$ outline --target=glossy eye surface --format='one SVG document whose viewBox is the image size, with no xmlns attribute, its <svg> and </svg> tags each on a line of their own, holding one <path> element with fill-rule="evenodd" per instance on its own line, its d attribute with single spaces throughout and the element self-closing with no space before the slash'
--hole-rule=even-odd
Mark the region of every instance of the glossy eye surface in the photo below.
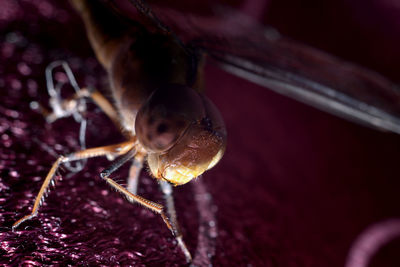
<svg viewBox="0 0 400 267">
<path fill-rule="evenodd" d="M 150 152 L 162 152 L 168 150 L 173 146 L 192 122 L 201 119 L 204 115 L 204 110 L 202 100 L 199 94 L 192 89 L 179 85 L 172 84 L 159 89 L 154 92 L 140 109 L 136 117 L 135 128 L 137 136 L 141 144 Z"/>
<path fill-rule="evenodd" d="M 148 151 L 148 163 L 152 174 L 157 178 L 163 179 L 177 185 L 185 184 L 212 167 L 220 160 L 225 150 L 226 142 L 226 132 L 223 120 L 217 108 L 212 104 L 210 100 L 189 88 L 181 86 L 175 86 L 156 91 L 143 106 L 139 112 L 136 121 L 136 131 L 139 141 Z"/>
</svg>

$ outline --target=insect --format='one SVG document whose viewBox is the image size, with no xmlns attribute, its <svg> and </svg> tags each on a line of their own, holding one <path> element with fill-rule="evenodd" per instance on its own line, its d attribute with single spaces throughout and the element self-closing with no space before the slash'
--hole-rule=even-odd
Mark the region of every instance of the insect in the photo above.
<svg viewBox="0 0 400 267">
<path fill-rule="evenodd" d="M 201 69 L 201 58 L 192 47 L 206 51 L 228 71 L 276 91 L 335 114 L 381 129 L 399 132 L 398 105 L 397 100 L 399 96 L 396 87 L 386 79 L 376 73 L 342 61 L 310 48 L 288 40 L 272 29 L 261 27 L 234 12 L 226 12 L 223 18 L 231 18 L 228 23 L 223 23 L 216 17 L 208 18 L 180 13 L 173 9 L 155 5 L 150 9 L 143 1 L 132 1 L 146 20 L 150 20 L 160 38 L 157 42 L 173 44 L 177 50 L 171 49 L 176 53 L 188 54 L 188 61 L 184 60 L 185 56 L 177 57 L 182 60 L 176 63 L 178 71 L 167 74 L 176 84 L 182 84 L 182 79 L 194 86 L 197 90 L 201 90 L 201 79 L 196 80 Z M 201 120 L 200 124 L 207 128 L 210 121 L 215 123 L 219 147 L 206 164 L 200 164 L 199 169 L 189 176 L 182 175 L 182 170 L 177 171 L 179 175 L 170 175 L 161 171 L 159 167 L 162 161 L 154 155 L 162 153 L 162 149 L 170 150 L 180 141 L 186 141 L 173 135 L 159 135 L 154 144 L 145 130 L 151 130 L 155 133 L 165 133 L 165 126 L 151 128 L 151 111 L 160 101 L 172 95 L 182 97 L 188 92 L 183 88 L 169 87 L 165 89 L 168 94 L 164 95 L 158 91 L 124 91 L 123 85 L 120 90 L 115 90 L 114 98 L 123 100 L 118 106 L 124 129 L 131 133 L 134 129 L 138 136 L 118 147 L 107 147 L 102 150 L 88 150 L 92 153 L 115 156 L 125 154 L 101 174 L 110 185 L 119 189 L 122 193 L 161 214 L 166 224 L 178 237 L 178 241 L 184 252 L 185 247 L 179 233 L 164 214 L 155 203 L 147 202 L 140 198 L 133 197 L 128 191 L 124 191 L 108 177 L 110 173 L 135 156 L 137 162 L 143 163 L 146 153 L 148 163 L 153 175 L 166 180 L 170 177 L 181 177 L 168 182 L 182 184 L 216 163 L 223 153 L 226 133 L 217 112 L 211 112 L 210 119 Z M 115 75 L 110 74 L 112 82 L 140 81 L 138 77 L 128 79 L 117 70 L 125 70 L 126 65 L 107 65 L 111 58 L 121 56 L 112 52 L 123 48 L 110 41 L 106 54 L 99 53 L 105 47 L 93 45 L 101 63 L 108 69 L 115 71 Z M 122 123 L 119 117 L 97 92 L 82 91 L 81 95 L 92 97 L 118 125 Z M 150 97 L 135 115 L 128 112 L 133 109 L 124 109 L 122 103 L 127 101 L 126 106 L 141 105 L 135 102 L 146 97 Z M 100 33 L 89 30 L 89 36 L 92 40 L 98 37 Z M 131 37 L 142 33 L 137 26 L 133 32 L 128 32 Z M 61 158 L 53 167 L 49 174 L 54 174 L 56 168 L 65 158 Z M 32 214 L 19 220 L 15 226 L 36 214 Z M 139 129 L 140 120 L 147 122 L 146 127 Z M 198 105 L 190 105 L 184 114 L 192 114 L 190 109 Z M 85 155 L 75 154 L 70 159 L 80 159 Z M 153 32 L 146 30 L 141 38 L 148 38 L 147 34 Z M 146 49 L 144 44 L 138 45 L 135 49 Z M 163 114 L 163 110 L 156 110 L 157 117 Z M 42 198 L 38 197 L 36 207 L 36 211 Z M 179 39 L 174 36 L 175 31 L 180 32 Z M 135 87 L 148 88 L 139 83 Z M 133 96 L 133 92 L 146 95 Z M 181 129 L 178 122 L 174 129 Z M 185 103 L 179 97 L 177 103 Z M 121 32 L 126 32 L 124 27 L 120 27 Z M 127 187 L 134 192 L 134 186 Z M 114 25 L 107 25 L 115 30 Z M 89 29 L 90 23 L 85 22 Z M 128 42 L 123 41 L 128 48 Z M 164 23 L 171 28 L 164 27 Z M 120 63 L 127 59 L 122 58 Z M 191 99 L 190 92 L 187 98 Z"/>
<path fill-rule="evenodd" d="M 110 166 L 101 172 L 100 176 L 113 188 L 123 195 L 130 201 L 141 205 L 160 215 L 166 225 L 175 237 L 188 262 L 191 262 L 191 255 L 184 242 L 175 215 L 173 204 L 168 206 L 169 219 L 163 206 L 137 195 L 137 180 L 145 159 L 153 177 L 159 180 L 163 191 L 167 199 L 172 197 L 172 185 L 176 186 L 185 184 L 214 166 L 221 158 L 224 152 L 226 143 L 226 132 L 224 123 L 219 112 L 209 99 L 200 93 L 202 89 L 200 66 L 201 59 L 171 36 L 157 32 L 151 33 L 139 24 L 126 24 L 103 5 L 95 1 L 77 0 L 72 3 L 85 23 L 88 35 L 97 57 L 107 71 L 109 76 L 116 109 L 99 92 L 86 89 L 77 89 L 72 99 L 62 100 L 54 87 L 49 90 L 53 112 L 46 115 L 48 121 L 76 113 L 82 98 L 91 98 L 114 122 L 122 131 L 128 141 L 113 145 L 87 149 L 64 156 L 60 156 L 51 167 L 36 198 L 31 214 L 25 216 L 14 223 L 13 228 L 37 215 L 40 206 L 44 200 L 47 189 L 53 183 L 55 175 L 60 165 L 99 156 L 118 157 Z M 112 173 L 133 159 L 127 189 L 110 178 Z M 68 67 L 64 65 L 73 87 L 77 87 Z"/>
</svg>

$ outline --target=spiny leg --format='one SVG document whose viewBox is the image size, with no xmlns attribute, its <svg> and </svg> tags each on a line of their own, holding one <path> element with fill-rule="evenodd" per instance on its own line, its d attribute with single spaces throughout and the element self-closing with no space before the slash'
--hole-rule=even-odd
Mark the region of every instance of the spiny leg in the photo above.
<svg viewBox="0 0 400 267">
<path fill-rule="evenodd" d="M 177 241 L 179 246 L 183 252 L 186 258 L 187 262 L 191 262 L 192 258 L 190 253 L 184 241 L 183 240 L 183 236 L 180 230 L 180 227 L 177 218 L 176 212 L 173 195 L 173 190 L 172 185 L 165 181 L 161 181 L 160 186 L 165 198 L 167 210 L 172 226 L 176 229 L 176 235 L 175 237 Z"/>
<path fill-rule="evenodd" d="M 143 167 L 143 163 L 146 156 L 142 153 L 137 153 L 133 160 L 130 168 L 129 173 L 127 184 L 127 188 L 131 193 L 136 194 L 137 194 L 138 185 L 139 181 L 140 173 Z"/>
<path fill-rule="evenodd" d="M 101 147 L 95 148 L 86 149 L 78 152 L 73 153 L 67 156 L 61 156 L 53 163 L 52 167 L 47 175 L 35 200 L 32 210 L 30 214 L 23 217 L 15 222 L 12 227 L 13 231 L 23 222 L 32 218 L 36 216 L 40 207 L 44 200 L 45 196 L 50 184 L 54 184 L 54 176 L 60 165 L 60 164 L 77 160 L 85 159 L 99 156 L 114 155 L 120 155 L 125 154 L 133 149 L 135 145 L 136 140 L 132 140 L 119 144 Z"/>
<path fill-rule="evenodd" d="M 125 163 L 135 156 L 128 153 L 115 161 L 110 167 L 102 171 L 100 175 L 110 185 L 120 193 L 124 195 L 131 203 L 137 203 L 147 208 L 160 215 L 166 225 L 170 230 L 177 240 L 178 244 L 185 256 L 188 263 L 192 261 L 191 255 L 182 239 L 182 235 L 178 227 L 179 227 L 176 219 L 176 215 L 172 197 L 172 187 L 169 191 L 170 193 L 168 198 L 166 197 L 168 206 L 169 205 L 170 207 L 172 202 L 172 209 L 168 208 L 169 211 L 172 216 L 172 221 L 169 220 L 164 211 L 164 207 L 157 203 L 148 200 L 138 195 L 132 193 L 126 188 L 120 185 L 110 178 L 109 177 L 110 175 Z M 166 193 L 168 190 L 168 185 L 166 185 Z"/>
<path fill-rule="evenodd" d="M 110 185 L 120 193 L 124 195 L 128 200 L 133 203 L 137 203 L 151 210 L 156 213 L 161 215 L 162 218 L 167 226 L 172 232 L 175 235 L 177 232 L 175 228 L 173 228 L 163 210 L 163 206 L 159 204 L 146 199 L 138 195 L 132 193 L 127 189 L 108 177 L 125 163 L 135 156 L 127 152 L 127 154 L 118 159 L 114 161 L 112 165 L 101 172 L 100 176 Z"/>
<path fill-rule="evenodd" d="M 12 227 L 12 231 L 14 231 L 19 225 L 25 221 L 30 219 L 36 216 L 38 212 L 38 210 L 42 203 L 43 203 L 45 194 L 48 188 L 50 183 L 54 184 L 53 179 L 54 176 L 59 166 L 65 159 L 63 156 L 60 156 L 54 163 L 52 167 L 46 177 L 35 200 L 32 210 L 31 214 L 25 216 L 21 218 L 14 223 Z"/>
</svg>

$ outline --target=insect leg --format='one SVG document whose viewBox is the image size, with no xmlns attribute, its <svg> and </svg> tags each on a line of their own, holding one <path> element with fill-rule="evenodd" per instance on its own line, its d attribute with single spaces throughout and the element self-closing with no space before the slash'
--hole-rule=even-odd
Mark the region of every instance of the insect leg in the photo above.
<svg viewBox="0 0 400 267">
<path fill-rule="evenodd" d="M 117 112 L 113 106 L 108 100 L 107 98 L 102 95 L 99 91 L 93 89 L 83 88 L 77 93 L 76 98 L 81 97 L 88 97 L 108 116 L 119 129 L 122 129 L 119 116 Z"/>
<path fill-rule="evenodd" d="M 110 185 L 120 193 L 124 195 L 129 201 L 133 203 L 137 203 L 149 209 L 158 214 L 160 214 L 169 229 L 175 234 L 176 230 L 172 226 L 164 213 L 163 209 L 164 209 L 162 205 L 156 203 L 148 200 L 138 195 L 132 193 L 126 188 L 120 185 L 110 178 L 109 179 L 109 175 L 110 175 L 126 162 L 135 155 L 128 155 L 130 156 L 120 158 L 116 161 L 109 167 L 101 172 L 100 176 Z"/>
<path fill-rule="evenodd" d="M 61 110 L 63 111 L 62 114 L 58 114 L 54 111 L 52 112 L 48 110 L 37 102 L 31 102 L 31 108 L 39 111 L 46 119 L 49 123 L 53 122 L 58 119 L 68 116 L 74 112 L 78 106 L 78 101 L 83 98 L 90 98 L 110 119 L 119 127 L 120 125 L 119 120 L 119 116 L 112 104 L 98 91 L 94 89 L 84 88 L 80 88 L 73 96 L 67 99 L 61 100 L 59 104 Z"/>
<path fill-rule="evenodd" d="M 145 155 L 141 153 L 137 153 L 133 160 L 133 161 L 130 168 L 129 173 L 127 184 L 127 188 L 131 193 L 136 194 L 137 192 L 138 185 L 140 174 L 141 171 L 143 167 L 144 157 Z"/>
<path fill-rule="evenodd" d="M 40 207 L 44 200 L 47 190 L 48 192 L 49 185 L 54 184 L 54 176 L 60 165 L 60 164 L 68 162 L 90 158 L 99 156 L 114 155 L 118 155 L 125 154 L 129 151 L 133 149 L 135 144 L 135 140 L 129 141 L 119 144 L 101 147 L 95 148 L 86 149 L 78 152 L 73 153 L 67 156 L 61 156 L 53 163 L 52 167 L 46 177 L 35 200 L 32 210 L 30 214 L 23 217 L 15 222 L 12 227 L 13 231 L 23 222 L 32 218 L 36 216 Z"/>
<path fill-rule="evenodd" d="M 167 210 L 171 223 L 176 230 L 176 235 L 175 237 L 177 241 L 179 246 L 183 252 L 186 258 L 187 262 L 191 262 L 192 258 L 190 253 L 184 241 L 183 242 L 183 238 L 177 218 L 176 212 L 173 195 L 173 189 L 171 185 L 167 182 L 165 181 L 160 181 L 160 186 L 165 198 Z"/>
<path fill-rule="evenodd" d="M 138 195 L 132 193 L 126 188 L 120 185 L 109 177 L 109 176 L 121 166 L 135 156 L 133 155 L 129 155 L 129 153 L 118 159 L 108 168 L 102 171 L 100 175 L 109 185 L 115 189 L 120 193 L 126 197 L 129 202 L 133 203 L 137 203 L 143 206 L 160 215 L 166 225 L 177 239 L 180 247 L 185 255 L 188 262 L 192 260 L 189 252 L 186 247 L 181 245 L 182 244 L 184 245 L 180 231 L 175 227 L 177 223 L 171 223 L 164 211 L 164 207 L 159 204 L 146 199 Z"/>
</svg>

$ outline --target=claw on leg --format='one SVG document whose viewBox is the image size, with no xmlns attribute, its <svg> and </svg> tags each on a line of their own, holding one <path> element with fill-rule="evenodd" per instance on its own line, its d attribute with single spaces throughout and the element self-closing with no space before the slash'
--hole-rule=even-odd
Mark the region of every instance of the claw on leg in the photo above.
<svg viewBox="0 0 400 267">
<path fill-rule="evenodd" d="M 15 222 L 12 226 L 12 231 L 14 232 L 19 225 L 25 221 L 29 220 L 36 216 L 37 214 L 38 213 L 33 213 L 28 215 L 27 215 L 21 218 Z"/>
</svg>

